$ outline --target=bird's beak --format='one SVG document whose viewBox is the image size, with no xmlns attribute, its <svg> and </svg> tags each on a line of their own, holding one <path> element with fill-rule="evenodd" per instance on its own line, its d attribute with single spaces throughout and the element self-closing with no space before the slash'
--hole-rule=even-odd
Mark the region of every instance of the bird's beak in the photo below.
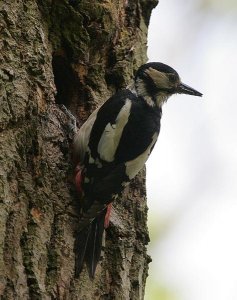
<svg viewBox="0 0 237 300">
<path fill-rule="evenodd" d="M 183 94 L 187 94 L 195 96 L 197 96 L 201 97 L 202 95 L 203 94 L 199 92 L 187 85 L 182 83 L 180 83 L 177 89 L 177 93 Z"/>
</svg>

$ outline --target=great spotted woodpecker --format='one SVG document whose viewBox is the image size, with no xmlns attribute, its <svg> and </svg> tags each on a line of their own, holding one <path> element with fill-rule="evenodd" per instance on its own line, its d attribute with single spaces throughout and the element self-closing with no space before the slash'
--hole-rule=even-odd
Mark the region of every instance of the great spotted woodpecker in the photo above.
<svg viewBox="0 0 237 300">
<path fill-rule="evenodd" d="M 76 168 L 75 181 L 76 187 L 81 196 L 82 202 L 81 216 L 79 222 L 79 233 L 77 245 L 76 276 L 80 275 L 84 260 L 87 264 L 89 276 L 93 279 L 100 256 L 104 227 L 108 227 L 111 202 L 117 198 L 132 178 L 142 169 L 150 154 L 157 140 L 160 129 L 160 121 L 162 113 L 162 106 L 170 96 L 176 93 L 180 93 L 196 96 L 202 96 L 201 93 L 182 83 L 178 74 L 174 69 L 162 63 L 153 62 L 142 65 L 138 70 L 132 87 L 119 91 L 105 102 L 101 107 L 94 111 L 75 136 L 74 145 L 74 157 L 76 161 Z"/>
</svg>

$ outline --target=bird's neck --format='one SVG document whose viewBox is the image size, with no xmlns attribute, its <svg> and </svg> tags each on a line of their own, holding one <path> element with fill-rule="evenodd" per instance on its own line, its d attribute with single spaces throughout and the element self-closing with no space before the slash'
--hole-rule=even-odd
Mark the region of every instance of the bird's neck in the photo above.
<svg viewBox="0 0 237 300">
<path fill-rule="evenodd" d="M 151 107 L 155 107 L 162 108 L 162 105 L 167 101 L 168 97 L 165 93 L 159 92 L 156 91 L 156 92 L 151 93 L 149 92 L 145 83 L 143 80 L 138 78 L 135 82 L 128 87 L 136 96 L 143 98 L 144 101 Z"/>
</svg>

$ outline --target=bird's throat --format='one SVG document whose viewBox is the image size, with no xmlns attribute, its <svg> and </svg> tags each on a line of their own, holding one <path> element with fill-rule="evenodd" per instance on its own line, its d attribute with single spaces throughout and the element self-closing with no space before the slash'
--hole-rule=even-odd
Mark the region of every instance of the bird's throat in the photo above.
<svg viewBox="0 0 237 300">
<path fill-rule="evenodd" d="M 163 91 L 149 92 L 144 81 L 140 79 L 137 79 L 136 82 L 133 87 L 132 92 L 134 92 L 135 90 L 136 95 L 142 97 L 147 104 L 152 107 L 158 106 L 157 107 L 161 108 L 163 104 L 167 101 L 169 96 L 164 92 Z"/>
</svg>

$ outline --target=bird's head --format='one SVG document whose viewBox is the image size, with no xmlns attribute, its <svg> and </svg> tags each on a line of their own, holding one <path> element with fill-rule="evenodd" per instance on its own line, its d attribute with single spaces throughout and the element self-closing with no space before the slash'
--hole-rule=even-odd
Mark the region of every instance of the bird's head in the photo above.
<svg viewBox="0 0 237 300">
<path fill-rule="evenodd" d="M 182 83 L 178 74 L 174 69 L 162 63 L 151 62 L 141 66 L 138 70 L 135 77 L 135 85 L 136 93 L 140 96 L 144 98 L 149 105 L 153 106 L 157 105 L 157 106 L 161 107 L 163 103 L 167 101 L 170 96 L 177 93 L 183 94 L 187 94 L 195 96 L 202 96 L 202 94 L 194 89 L 187 85 Z"/>
</svg>

